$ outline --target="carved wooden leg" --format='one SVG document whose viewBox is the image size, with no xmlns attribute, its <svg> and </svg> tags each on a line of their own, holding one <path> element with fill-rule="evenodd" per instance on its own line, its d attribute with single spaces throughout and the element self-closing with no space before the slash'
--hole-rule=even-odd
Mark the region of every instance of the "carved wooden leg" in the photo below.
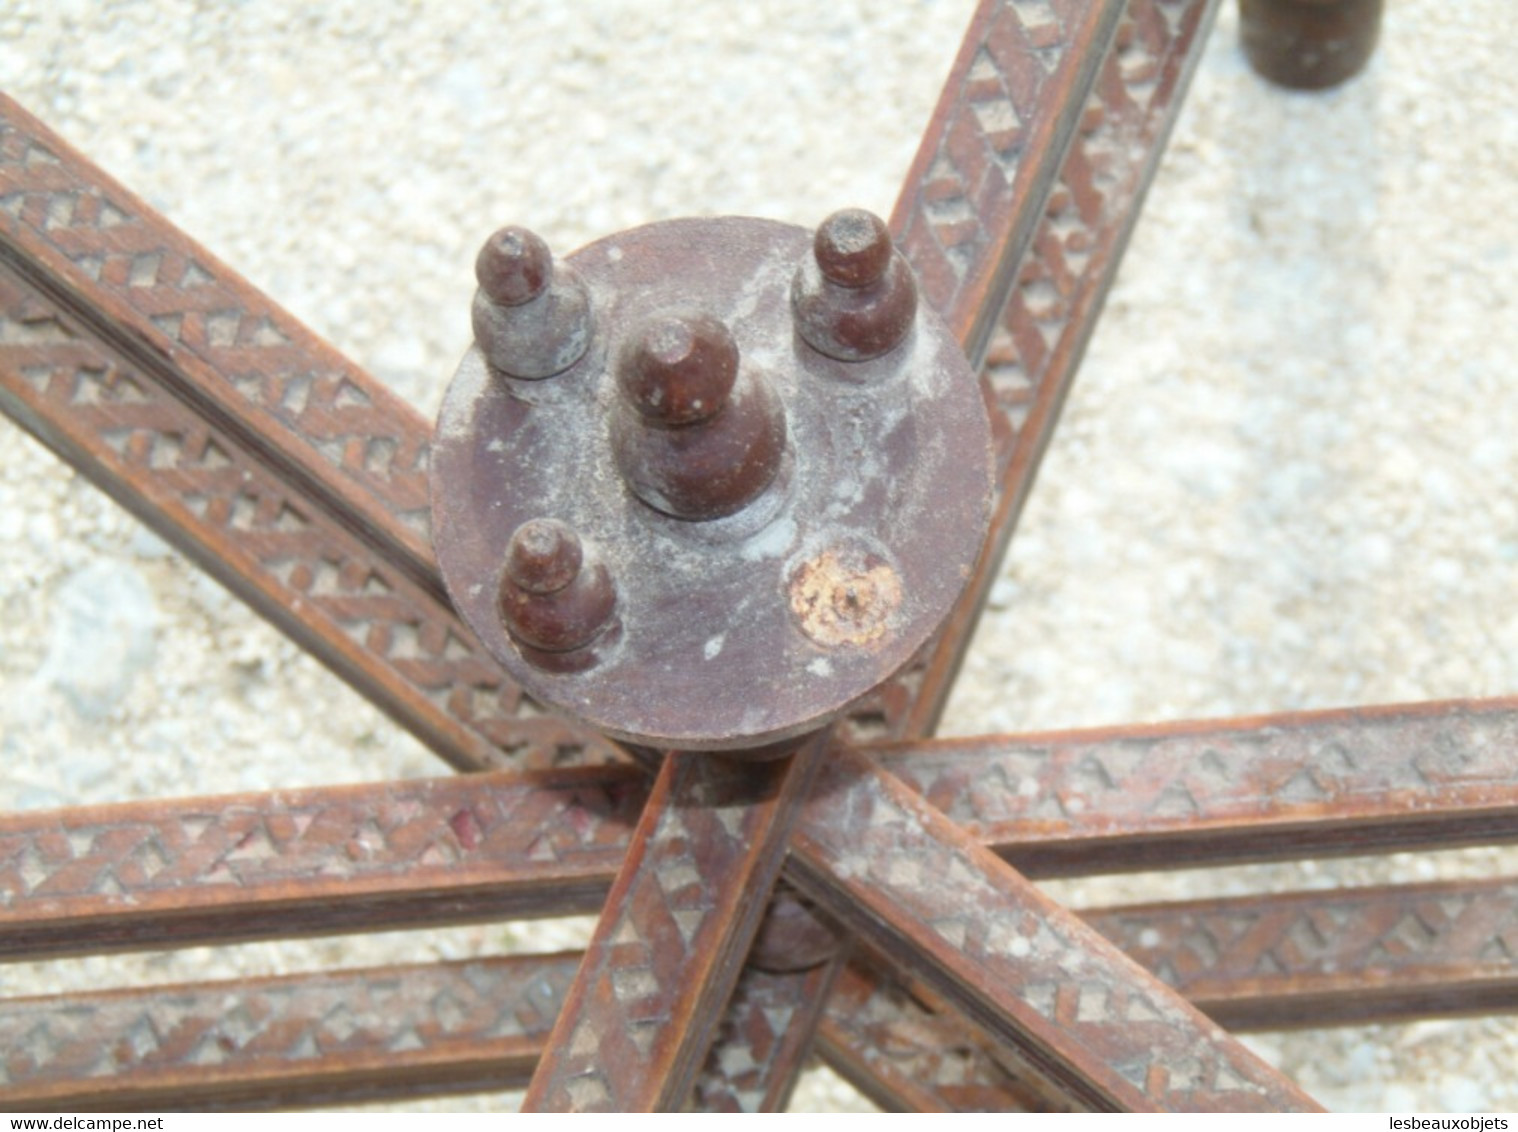
<svg viewBox="0 0 1518 1132">
<path fill-rule="evenodd" d="M 1374 50 L 1381 20 L 1382 0 L 1240 0 L 1242 45 L 1251 64 L 1258 73 L 1273 82 L 1293 89 L 1314 90 L 1327 88 L 1346 81 L 1361 70 Z"/>
</svg>

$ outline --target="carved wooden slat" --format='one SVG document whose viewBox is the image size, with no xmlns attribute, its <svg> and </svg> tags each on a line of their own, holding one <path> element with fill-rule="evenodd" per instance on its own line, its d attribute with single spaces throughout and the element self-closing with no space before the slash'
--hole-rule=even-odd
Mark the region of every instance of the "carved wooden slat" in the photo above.
<svg viewBox="0 0 1518 1132">
<path fill-rule="evenodd" d="M 1226 1027 L 1250 1029 L 1329 1025 L 1398 1020 L 1444 1014 L 1491 1013 L 1518 1009 L 1518 880 L 1499 879 L 1306 892 L 1096 910 L 1086 914 L 1087 921 Z"/>
<path fill-rule="evenodd" d="M 57 1109 L 310 1105 L 440 1090 L 464 1092 L 524 1085 L 580 957 L 560 954 L 38 999 L 0 1000 L 0 1107 Z M 1391 1021 L 1438 1015 L 1518 1009 L 1518 882 L 1507 878 L 1286 894 L 1088 910 L 1081 917 L 1224 1025 L 1244 1029 Z M 776 1044 L 796 1036 L 788 1012 L 827 1005 L 817 1032 L 818 1050 L 837 1071 L 883 1108 L 928 1111 L 1041 1111 L 1062 1106 L 1027 1070 L 1009 1071 L 1003 1052 L 982 1031 L 866 958 L 856 956 L 824 995 L 833 973 L 822 967 L 793 976 L 746 970 L 693 1095 L 702 1109 L 757 1112 L 781 1105 L 789 1083 L 776 1076 Z M 523 1031 L 490 1034 L 463 1024 L 464 1003 L 486 990 L 505 1003 L 530 1002 L 515 1015 Z M 332 1006 L 338 1002 L 387 1005 L 362 1032 Z M 386 1072 L 376 1073 L 365 1058 L 386 1050 Z M 735 1032 L 758 1015 L 769 1027 Z"/>
<path fill-rule="evenodd" d="M 935 728 L 987 593 L 997 573 L 1075 374 L 1180 107 L 1218 0 L 1131 0 L 1087 102 L 1038 227 L 1006 288 L 987 297 L 986 317 L 997 321 L 987 349 L 985 338 L 962 337 L 972 358 L 980 364 L 997 447 L 999 489 L 990 534 L 968 591 L 937 638 L 911 666 L 851 716 L 856 740 L 927 735 Z"/>
<path fill-rule="evenodd" d="M 144 270 L 146 270 L 145 268 Z"/>
<path fill-rule="evenodd" d="M 1031 873 L 1043 876 L 1107 870 L 1127 870 L 1513 840 L 1518 834 L 1518 698 L 1353 708 L 1236 719 L 901 745 L 874 750 L 883 765 L 979 838 Z"/>
<path fill-rule="evenodd" d="M 0 95 L 0 267 L 8 269 L 0 344 L 0 407 L 458 768 L 552 765 L 555 761 L 606 761 L 618 757 L 606 741 L 541 712 L 486 654 L 447 604 L 426 537 L 425 465 L 430 428 L 417 414 L 88 162 L 19 107 Z"/>
<path fill-rule="evenodd" d="M 580 952 L 473 960 L 76 994 L 61 997 L 0 999 L 0 1109 L 27 1110 L 270 1108 L 364 1102 L 425 1093 L 491 1091 L 526 1087 L 582 957 Z M 735 997 L 754 1007 L 770 1027 L 737 1033 L 704 1067 L 693 1094 L 707 1111 L 772 1111 L 782 1108 L 795 1081 L 774 1071 L 793 1060 L 781 1056 L 785 1042 L 809 1038 L 836 972 L 825 966 L 790 976 L 746 971 Z M 809 1013 L 810 1026 L 790 1026 L 795 1011 Z M 750 1019 L 730 1011 L 723 1032 Z"/>
<path fill-rule="evenodd" d="M 9 99 L 0 104 L 0 207 L 8 255 L 75 315 L 93 314 L 123 341 L 163 367 L 166 378 L 200 400 L 206 414 L 234 429 L 315 491 L 329 494 L 334 511 L 363 509 L 371 520 L 365 531 L 395 568 L 407 570 L 424 582 L 430 560 L 426 424 L 410 406 L 292 318 Z"/>
<path fill-rule="evenodd" d="M 431 1092 L 493 1091 L 526 1087 L 581 958 L 579 952 L 413 965 L 0 1001 L 0 1108 L 28 1110 L 267 1108 L 372 1101 Z M 809 1038 L 836 971 L 827 966 L 788 976 L 747 970 L 734 997 L 754 1006 L 770 1028 L 738 1032 L 701 1072 L 694 1094 L 707 1111 L 772 1111 L 782 1108 L 795 1081 L 774 1072 L 794 1059 L 780 1057 L 783 1042 Z M 796 1010 L 808 1012 L 811 1024 L 798 1029 L 788 1023 Z M 747 1011 L 724 1019 L 724 1033 L 750 1018 Z"/>
<path fill-rule="evenodd" d="M 457 764 L 475 765 L 507 756 L 448 711 L 447 699 L 491 696 L 488 671 L 470 684 L 456 663 L 451 673 L 439 670 L 431 658 L 465 648 L 468 631 L 342 527 L 320 521 L 316 503 L 266 471 L 259 459 L 230 435 L 174 399 L 148 374 L 105 346 L 44 295 L 0 265 L 0 408 L 189 555 L 390 714 L 407 720 L 413 733 Z M 529 753 L 527 761 L 547 759 L 541 747 Z"/>
<path fill-rule="evenodd" d="M 860 742 L 888 735 L 922 735 L 933 729 L 990 583 L 995 576 L 1081 356 L 1176 113 L 1216 3 L 1209 0 L 1130 0 L 1119 32 L 1104 61 L 1084 118 L 1009 296 L 1001 295 L 1001 319 L 981 369 L 997 444 L 1001 486 L 991 535 L 968 594 L 936 643 L 896 679 L 850 714 L 850 733 Z"/>
<path fill-rule="evenodd" d="M 319 788 L 268 794 L 141 803 L 0 816 L 0 958 L 18 958 L 535 915 L 594 912 L 599 907 L 624 854 L 647 788 L 634 767 L 607 767 Z"/>
<path fill-rule="evenodd" d="M 0 1108 L 19 1110 L 267 1108 L 373 1100 L 422 1092 L 461 1092 L 522 1087 L 536 1062 L 579 958 L 571 954 L 469 961 L 78 994 L 67 997 L 0 1000 Z"/>
<path fill-rule="evenodd" d="M 836 1072 L 882 1108 L 892 1111 L 943 1112 L 991 1112 L 1058 1111 L 1070 1107 L 1048 1089 L 1010 1072 L 996 1059 L 993 1043 L 955 1012 L 936 1009 L 880 965 L 856 958 L 840 978 L 818 1033 L 818 1051 Z"/>
<path fill-rule="evenodd" d="M 688 1110 L 714 1112 L 782 1112 L 811 1051 L 813 1037 L 832 998 L 832 989 L 845 965 L 841 958 L 798 972 L 769 972 L 750 964 L 743 970 L 705 1064 L 691 1093 Z"/>
<path fill-rule="evenodd" d="M 582 955 L 567 953 L 433 964 L 0 1001 L 0 1109 L 262 1108 L 369 1101 L 428 1092 L 463 1092 L 525 1087 Z M 713 1052 L 692 1093 L 705 1111 L 774 1111 L 783 1107 L 795 1080 L 776 1071 L 798 1065 L 785 1043 L 808 1043 L 837 970 L 826 965 L 783 976 L 746 969 L 722 1028 L 729 1040 Z M 798 1011 L 808 1016 L 804 1025 L 790 1024 Z"/>
<path fill-rule="evenodd" d="M 816 736 L 787 758 L 756 763 L 699 752 L 677 752 L 666 756 L 543 1060 L 523 1102 L 525 1111 L 657 1111 L 682 1107 L 702 1066 L 783 861 L 786 841 L 826 745 L 826 737 Z"/>
<path fill-rule="evenodd" d="M 907 177 L 891 221 L 895 241 L 914 267 L 923 300 L 944 316 L 974 363 L 979 364 L 996 320 L 1015 283 L 1028 246 L 1124 10 L 1126 0 L 980 0 Z M 878 693 L 853 713 L 856 728 L 878 711 Z"/>
<path fill-rule="evenodd" d="M 890 224 L 896 241 L 914 267 L 923 298 L 950 324 L 973 362 L 979 360 L 1016 273 L 1124 5 L 1122 0 L 981 0 L 908 174 Z"/>
<path fill-rule="evenodd" d="M 14 957 L 252 938 L 282 929 L 259 909 L 285 910 L 291 931 L 328 932 L 591 910 L 599 906 L 624 855 L 647 788 L 634 767 L 606 767 L 420 781 L 36 812 L 0 817 L 0 956 Z M 1518 837 L 1518 700 L 1502 699 L 1397 706 L 979 740 L 944 740 L 871 749 L 880 762 L 984 843 L 1035 875 L 1297 856 L 1376 844 L 1434 846 Z M 302 829 L 260 838 L 255 832 Z"/>
<path fill-rule="evenodd" d="M 1092 1107 L 1130 1110 L 1213 1109 L 1315 1110 L 1312 1100 L 1063 908 L 859 753 L 838 749 L 825 765 L 792 840 L 791 879 L 836 918 L 942 995 L 1075 1100 Z"/>
<path fill-rule="evenodd" d="M 1262 895 L 1084 910 L 1081 918 L 1230 1031 L 1407 1021 L 1441 1015 L 1484 1014 L 1518 1010 L 1518 879 L 1493 879 Z M 882 1107 L 923 1111 L 1044 1111 L 1054 1102 L 1029 1072 L 1014 1073 L 998 1062 L 995 1044 L 957 1015 L 946 1014 L 877 965 L 856 958 L 839 982 L 819 1036 L 819 1049 L 837 1071 Z"/>
</svg>

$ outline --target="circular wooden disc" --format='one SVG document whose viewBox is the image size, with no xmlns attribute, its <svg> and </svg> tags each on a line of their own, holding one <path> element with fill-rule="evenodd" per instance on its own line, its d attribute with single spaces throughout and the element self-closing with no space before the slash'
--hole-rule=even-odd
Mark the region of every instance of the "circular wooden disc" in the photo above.
<svg viewBox="0 0 1518 1132">
<path fill-rule="evenodd" d="M 770 743 L 817 728 L 905 665 L 945 618 L 969 577 L 988 523 L 992 484 L 989 427 L 977 380 L 942 321 L 922 310 L 903 344 L 883 358 L 857 364 L 832 361 L 809 348 L 793 330 L 789 296 L 797 264 L 811 251 L 810 231 L 747 217 L 667 221 L 605 238 L 568 257 L 589 288 L 594 318 L 593 344 L 573 369 L 537 382 L 492 374 L 477 346 L 466 354 L 445 397 L 432 453 L 434 537 L 446 585 L 464 620 L 531 695 L 618 739 L 661 748 L 734 749 Z M 785 407 L 789 447 L 782 471 L 766 493 L 734 515 L 702 523 L 672 518 L 644 504 L 624 483 L 612 453 L 610 422 L 620 395 L 611 364 L 645 318 L 681 309 L 707 311 L 725 322 L 739 343 L 741 380 L 767 379 Z M 587 552 L 608 568 L 619 593 L 615 621 L 592 645 L 570 656 L 527 658 L 501 625 L 498 596 L 508 539 L 519 524 L 539 517 L 559 519 L 578 531 Z"/>
</svg>

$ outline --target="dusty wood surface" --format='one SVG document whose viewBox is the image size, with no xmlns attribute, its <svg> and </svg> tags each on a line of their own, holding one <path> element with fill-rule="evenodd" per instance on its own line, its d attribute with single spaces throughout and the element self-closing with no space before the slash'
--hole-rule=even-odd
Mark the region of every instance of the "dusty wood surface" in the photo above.
<svg viewBox="0 0 1518 1132">
<path fill-rule="evenodd" d="M 826 738 L 818 735 L 786 759 L 752 762 L 682 751 L 666 756 L 541 1063 L 524 1100 L 524 1111 L 665 1111 L 683 1107 L 716 1032 L 785 855 L 787 840 L 826 749 Z"/>
<path fill-rule="evenodd" d="M 302 475 L 305 475 L 305 473 L 303 469 L 302 471 Z M 1087 1067 L 1081 1067 L 1083 1071 L 1084 1069 L 1085 1068 L 1089 1068 Z M 1079 1058 L 1076 1058 L 1076 1061 L 1079 1061 Z M 142 270 L 147 270 L 145 269 L 144 269 Z M 398 544 L 399 546 L 399 543 Z M 1078 1075 L 1079 1077 L 1079 1074 Z"/>
<path fill-rule="evenodd" d="M 1450 1015 L 1510 1012 L 1518 1005 L 1518 880 L 1505 878 L 1281 894 L 1096 910 L 1086 920 L 1225 1027 L 1245 1029 L 1327 1026 Z"/>
<path fill-rule="evenodd" d="M 1131 1110 L 1316 1109 L 1310 1098 L 991 854 L 861 755 L 840 751 L 825 767 L 793 840 L 793 879 L 839 920 L 918 976 L 1074 1098 L 1091 1107 Z"/>
<path fill-rule="evenodd" d="M 784 1112 L 799 1076 L 812 1052 L 814 1035 L 833 1000 L 832 988 L 845 966 L 840 957 L 807 970 L 783 973 L 764 971 L 750 963 L 744 967 L 706 1061 L 688 1100 L 687 1110 L 714 1112 Z"/>
<path fill-rule="evenodd" d="M 935 731 L 992 582 L 996 577 L 1108 291 L 1182 103 L 1218 0 L 1131 0 L 1087 99 L 1040 221 L 1022 257 L 999 268 L 1008 273 L 962 341 L 979 368 L 998 443 L 999 492 L 990 535 L 967 593 L 932 647 L 881 695 L 892 735 L 919 736 Z M 919 190 L 924 198 L 945 191 L 938 181 Z"/>
<path fill-rule="evenodd" d="M 572 954 L 301 976 L 234 985 L 208 984 L 41 999 L 0 999 L 0 1035 L 8 1035 L 0 1106 L 154 1108 L 168 1089 L 183 1106 L 325 1104 L 409 1094 L 427 1087 L 457 1091 L 525 1084 L 580 957 Z M 1518 881 L 1499 880 L 1372 888 L 1086 910 L 1082 918 L 1217 1020 L 1237 1029 L 1356 1023 L 1492 1010 L 1518 1004 Z M 786 976 L 746 968 L 692 1095 L 695 1106 L 715 1111 L 761 1111 L 783 1106 L 798 1059 L 783 1047 L 817 1028 L 817 1049 L 833 1068 L 884 1108 L 924 1111 L 1039 1111 L 1068 1104 L 1030 1069 L 920 986 L 906 984 L 869 957 L 858 956 L 837 976 L 828 966 Z M 467 1000 L 484 989 L 505 1002 L 532 1001 L 534 1014 L 516 1013 L 525 1030 L 486 1041 L 460 1022 L 458 981 Z M 335 998 L 351 1003 L 411 1003 L 337 1036 L 353 1024 L 327 1008 Z M 392 1072 L 376 1075 L 365 1058 L 385 1050 Z"/>
<path fill-rule="evenodd" d="M 171 802 L 151 802 L 0 817 L 0 957 L 57 955 L 375 929 L 421 923 L 591 912 L 599 908 L 625 852 L 647 790 L 641 774 L 630 767 L 536 772 L 522 776 L 462 777 Z"/>
<path fill-rule="evenodd" d="M 532 1071 L 580 957 L 574 955 L 482 960 L 215 983 L 110 991 L 71 998 L 64 1009 L 55 997 L 0 1002 L 0 1105 L 10 1110 L 241 1108 L 338 1103 L 431 1091 L 462 1091 L 523 1085 Z"/>
<path fill-rule="evenodd" d="M 7 411 L 121 502 L 457 767 L 548 765 L 595 751 L 603 760 L 614 757 L 608 745 L 541 713 L 482 651 L 445 602 L 428 538 L 425 463 L 431 429 L 414 410 L 327 345 L 9 99 L 0 102 L 0 262 L 7 267 L 4 404 Z"/>
<path fill-rule="evenodd" d="M 1507 841 L 1517 832 L 1513 750 L 1518 749 L 1518 700 L 1501 698 L 1293 713 L 1231 720 L 1097 729 L 998 740 L 949 740 L 879 752 L 882 764 L 1016 863 L 1035 875 L 1167 867 Z"/>
</svg>

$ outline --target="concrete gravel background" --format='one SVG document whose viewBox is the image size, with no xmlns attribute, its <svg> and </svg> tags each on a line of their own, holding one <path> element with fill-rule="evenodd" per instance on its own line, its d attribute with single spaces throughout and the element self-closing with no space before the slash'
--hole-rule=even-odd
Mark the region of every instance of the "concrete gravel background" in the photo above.
<svg viewBox="0 0 1518 1132">
<path fill-rule="evenodd" d="M 1227 4 L 949 713 L 950 731 L 976 733 L 1518 692 L 1518 389 L 1518 206 L 1517 8 L 1508 0 L 1392 0 L 1379 56 L 1361 79 L 1328 96 L 1283 95 L 1252 78 L 1237 49 L 1233 7 Z M 0 3 L 0 86 L 240 271 L 430 415 L 466 342 L 473 252 L 494 225 L 524 221 L 562 251 L 621 228 L 672 215 L 743 212 L 809 224 L 846 202 L 888 212 L 969 13 L 969 3 L 714 4 L 212 3 Z M 435 774 L 437 761 L 8 423 L 0 423 L 0 806 L 7 809 Z M 1518 1025 L 1499 1018 L 1253 1037 L 1250 1042 L 1333 1108 L 1518 1109 Z M 419 933 L 0 967 L 0 994 L 34 993 L 560 946 L 585 930 L 583 923 Z M 1051 884 L 1063 898 L 1088 902 L 1518 871 L 1514 853 L 1486 850 Z M 861 1103 L 821 1073 L 808 1081 L 797 1107 Z M 510 1096 L 437 1102 L 499 1108 Z"/>
</svg>

